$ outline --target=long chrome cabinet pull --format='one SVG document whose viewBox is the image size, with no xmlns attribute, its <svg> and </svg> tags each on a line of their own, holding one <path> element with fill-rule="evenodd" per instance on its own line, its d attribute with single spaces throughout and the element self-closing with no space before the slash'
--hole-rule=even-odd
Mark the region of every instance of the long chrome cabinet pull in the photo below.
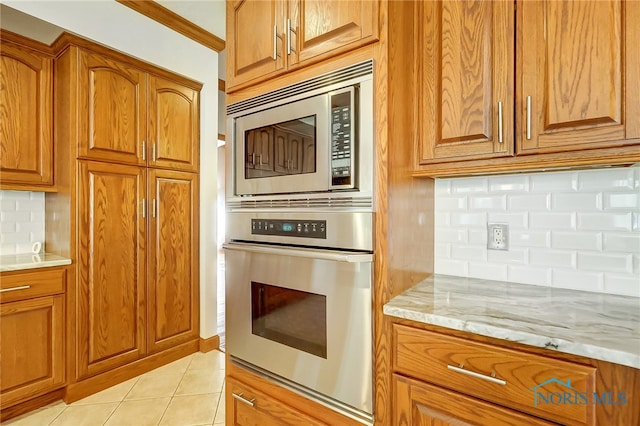
<svg viewBox="0 0 640 426">
<path fill-rule="evenodd" d="M 156 143 L 153 143 L 152 148 L 152 161 L 155 162 L 156 160 Z"/>
<path fill-rule="evenodd" d="M 498 127 L 499 139 L 499 143 L 503 143 L 503 104 L 500 100 L 500 102 L 498 102 Z"/>
<path fill-rule="evenodd" d="M 143 219 L 146 218 L 146 199 L 143 198 L 142 201 L 142 217 Z"/>
<path fill-rule="evenodd" d="M 144 141 L 142 141 L 142 160 L 145 161 L 146 161 L 146 142 Z"/>
<path fill-rule="evenodd" d="M 464 368 L 450 365 L 446 365 L 448 369 L 453 371 L 471 376 L 477 378 L 492 382 L 498 384 L 502 385 L 506 385 L 507 382 L 504 380 L 474 372 L 469 370 L 465 370 Z"/>
<path fill-rule="evenodd" d="M 531 140 L 531 96 L 527 96 L 526 103 L 526 136 L 527 140 Z"/>
<path fill-rule="evenodd" d="M 291 19 L 287 19 L 287 54 L 291 56 L 292 51 L 296 50 L 292 48 L 291 43 L 291 33 L 296 34 L 297 37 L 297 33 L 295 29 L 294 31 L 291 26 Z"/>
<path fill-rule="evenodd" d="M 157 214 L 156 200 L 155 197 L 152 201 L 152 217 L 155 218 Z"/>
<path fill-rule="evenodd" d="M 254 406 L 255 398 L 251 399 L 252 400 L 246 399 L 243 395 L 243 393 L 237 394 L 236 393 L 232 393 L 233 398 L 246 404 L 252 407 Z"/>
<path fill-rule="evenodd" d="M 20 286 L 3 289 L 0 289 L 0 293 L 23 290 L 29 289 L 32 286 L 28 285 L 22 285 L 24 286 Z"/>
<path fill-rule="evenodd" d="M 274 25 L 273 34 L 273 59 L 274 61 L 277 60 L 277 25 Z"/>
</svg>

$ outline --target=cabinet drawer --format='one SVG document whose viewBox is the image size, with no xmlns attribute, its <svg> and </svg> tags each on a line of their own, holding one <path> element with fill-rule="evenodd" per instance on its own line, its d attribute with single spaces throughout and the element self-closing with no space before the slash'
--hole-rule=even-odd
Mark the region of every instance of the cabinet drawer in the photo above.
<svg viewBox="0 0 640 426">
<path fill-rule="evenodd" d="M 3 303 L 65 292 L 66 269 L 41 269 L 28 272 L 11 273 L 7 274 L 3 273 L 0 282 L 0 302 Z"/>
<path fill-rule="evenodd" d="M 593 425 L 595 421 L 595 368 L 521 352 L 491 345 L 468 341 L 464 339 L 394 324 L 394 371 L 470 395 L 551 420 L 572 425 Z"/>
</svg>

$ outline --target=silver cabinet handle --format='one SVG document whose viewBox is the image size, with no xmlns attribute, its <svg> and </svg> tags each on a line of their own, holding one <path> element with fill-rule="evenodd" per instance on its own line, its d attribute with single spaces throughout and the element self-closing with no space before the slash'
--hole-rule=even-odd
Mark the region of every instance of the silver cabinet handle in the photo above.
<svg viewBox="0 0 640 426">
<path fill-rule="evenodd" d="M 274 25 L 273 38 L 273 59 L 274 61 L 277 60 L 277 25 Z"/>
<path fill-rule="evenodd" d="M 142 217 L 143 219 L 146 218 L 146 199 L 143 198 L 142 201 Z"/>
<path fill-rule="evenodd" d="M 24 286 L 20 286 L 3 289 L 0 289 L 0 293 L 23 290 L 29 289 L 32 286 L 28 285 L 22 285 Z"/>
<path fill-rule="evenodd" d="M 531 140 L 531 96 L 527 96 L 526 103 L 526 136 L 527 140 Z"/>
<path fill-rule="evenodd" d="M 262 154 L 259 154 L 258 158 L 259 160 L 259 165 L 261 166 L 263 165 L 262 158 Z"/>
<path fill-rule="evenodd" d="M 146 161 L 146 143 L 143 139 L 142 144 L 142 160 L 145 161 Z"/>
<path fill-rule="evenodd" d="M 152 217 L 155 218 L 157 213 L 156 201 L 155 197 L 152 201 Z"/>
<path fill-rule="evenodd" d="M 498 384 L 502 385 L 506 385 L 506 381 L 504 380 L 474 372 L 469 370 L 465 370 L 462 365 L 458 367 L 450 365 L 446 365 L 448 369 L 453 371 L 471 376 L 477 378 L 492 382 Z"/>
<path fill-rule="evenodd" d="M 256 164 L 255 159 L 256 155 L 255 152 L 251 154 L 252 156 L 252 165 L 255 166 Z"/>
<path fill-rule="evenodd" d="M 154 142 L 152 146 L 152 161 L 155 162 L 156 160 L 156 143 Z"/>
<path fill-rule="evenodd" d="M 500 102 L 498 102 L 498 125 L 499 143 L 503 143 L 503 104 L 500 100 Z"/>
<path fill-rule="evenodd" d="M 287 18 L 287 54 L 291 56 L 291 52 L 296 50 L 292 48 L 291 43 L 291 33 L 296 34 L 297 37 L 297 33 L 295 29 L 294 31 L 291 26 L 291 20 Z"/>
<path fill-rule="evenodd" d="M 243 393 L 235 394 L 237 393 L 232 393 L 233 398 L 243 403 L 252 407 L 255 405 L 255 398 L 251 399 L 252 400 L 246 399 L 243 395 Z"/>
</svg>

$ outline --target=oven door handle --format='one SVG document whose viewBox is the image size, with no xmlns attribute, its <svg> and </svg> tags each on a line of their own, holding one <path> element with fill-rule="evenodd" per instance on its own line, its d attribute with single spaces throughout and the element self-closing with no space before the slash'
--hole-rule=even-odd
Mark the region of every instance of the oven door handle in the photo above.
<svg viewBox="0 0 640 426">
<path fill-rule="evenodd" d="M 228 250 L 254 253 L 289 256 L 316 259 L 354 263 L 373 262 L 373 254 L 367 253 L 362 253 L 344 252 L 319 249 L 291 248 L 276 247 L 272 246 L 246 243 L 237 243 L 223 243 L 223 249 Z"/>
</svg>

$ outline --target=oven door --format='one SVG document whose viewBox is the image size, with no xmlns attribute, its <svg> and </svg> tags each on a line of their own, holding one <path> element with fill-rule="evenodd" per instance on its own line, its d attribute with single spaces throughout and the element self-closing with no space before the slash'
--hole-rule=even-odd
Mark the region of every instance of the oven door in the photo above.
<svg viewBox="0 0 640 426">
<path fill-rule="evenodd" d="M 371 324 L 372 298 L 372 254 L 295 248 L 244 243 L 225 243 L 227 351 L 230 355 L 303 387 L 312 396 L 316 395 L 324 402 L 328 398 L 368 414 L 372 414 L 372 328 Z"/>
<path fill-rule="evenodd" d="M 247 115 L 235 119 L 234 145 L 235 153 L 235 195 L 257 195 L 300 192 L 327 191 L 330 185 L 329 166 L 330 147 L 329 142 L 329 96 L 324 94 Z"/>
</svg>

